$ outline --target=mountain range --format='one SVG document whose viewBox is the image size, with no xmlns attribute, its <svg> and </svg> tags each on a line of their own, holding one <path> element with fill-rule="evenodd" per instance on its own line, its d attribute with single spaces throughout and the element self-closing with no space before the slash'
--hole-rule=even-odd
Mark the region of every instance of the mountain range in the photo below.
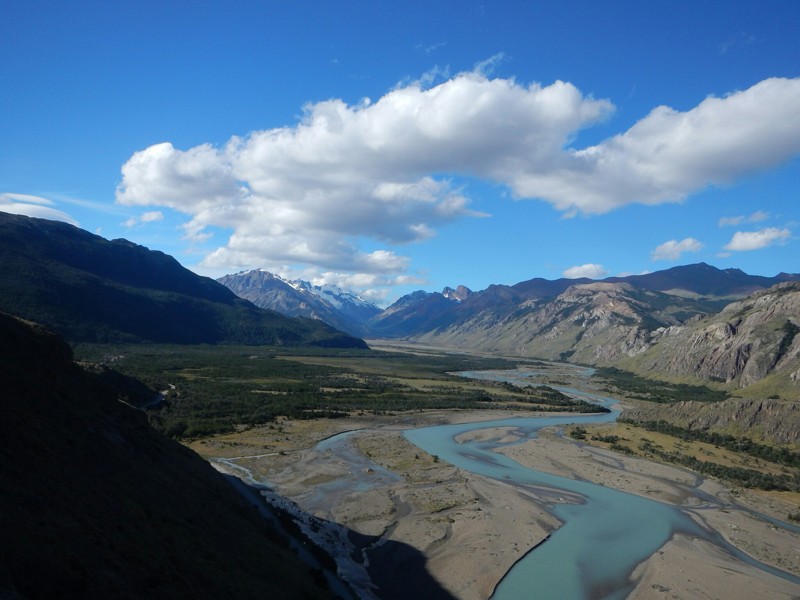
<svg viewBox="0 0 800 600">
<path fill-rule="evenodd" d="M 602 366 L 621 365 L 643 374 L 722 382 L 737 388 L 749 387 L 773 373 L 781 373 L 785 381 L 777 386 L 785 391 L 800 364 L 794 367 L 798 352 L 794 333 L 800 322 L 800 306 L 797 302 L 800 275 L 781 273 L 773 277 L 754 276 L 737 269 L 718 269 L 703 262 L 642 275 L 609 278 L 599 281 L 587 279 L 531 279 L 512 286 L 493 285 L 477 293 L 461 285 L 438 292 L 417 291 L 402 297 L 382 312 L 377 307 L 336 320 L 341 327 L 368 336 L 404 339 L 436 345 Z M 218 280 L 235 291 L 243 290 L 260 304 L 278 310 L 301 312 L 313 307 L 314 287 L 304 282 L 286 282 L 264 271 L 249 271 Z M 321 308 L 315 313 L 301 313 L 323 319 Z M 718 333 L 699 334 L 708 329 Z"/>
<path fill-rule="evenodd" d="M 231 275 L 227 275 L 217 280 L 240 297 L 248 300 L 259 307 L 276 311 L 289 316 L 318 319 L 352 335 L 361 336 L 369 333 L 368 323 L 371 318 L 381 312 L 380 308 L 362 298 L 353 292 L 343 290 L 337 286 L 331 285 L 318 286 L 302 280 L 288 280 L 263 270 L 250 270 Z"/>
<path fill-rule="evenodd" d="M 477 292 L 460 285 L 437 293 L 414 291 L 383 311 L 346 291 L 281 279 L 261 270 L 224 277 L 224 284 L 195 275 L 168 256 L 123 240 L 108 240 L 63 223 L 0 213 L 0 310 L 18 316 L 0 315 L 0 406 L 0 597 L 5 598 L 328 598 L 333 594 L 319 584 L 321 572 L 313 572 L 287 548 L 288 541 L 198 455 L 157 433 L 132 405 L 144 405 L 150 389 L 119 374 L 74 363 L 69 342 L 233 343 L 367 347 L 363 340 L 326 324 L 325 319 L 366 333 L 464 349 L 615 367 L 656 379 L 709 383 L 732 397 L 716 403 L 689 398 L 668 404 L 644 401 L 625 411 L 626 418 L 638 422 L 666 421 L 690 429 L 711 430 L 796 447 L 800 428 L 800 275 L 752 276 L 735 269 L 721 270 L 703 263 L 642 275 L 601 280 L 533 279 L 511 286 L 494 285 Z M 267 288 L 278 290 L 275 306 L 304 316 L 290 317 L 239 298 L 227 286 L 254 294 Z M 60 335 L 18 317 L 46 324 Z"/>
<path fill-rule="evenodd" d="M 800 275 L 781 273 L 773 277 L 749 275 L 738 269 L 718 269 L 703 262 L 642 275 L 611 277 L 597 281 L 586 278 L 550 280 L 535 278 L 512 285 L 491 285 L 485 290 L 474 292 L 465 286 L 447 287 L 440 292 L 417 291 L 404 296 L 384 310 L 354 294 L 334 286 L 315 286 L 304 280 L 287 280 L 264 270 L 253 270 L 225 276 L 217 280 L 241 297 L 249 300 L 258 306 L 293 316 L 301 316 L 323 320 L 344 331 L 360 336 L 413 337 L 429 334 L 468 321 L 487 311 L 500 315 L 511 312 L 531 302 L 554 299 L 572 287 L 599 283 L 628 285 L 628 289 L 663 293 L 649 298 L 657 304 L 668 305 L 676 319 L 717 312 L 728 302 L 782 282 L 800 280 Z"/>
<path fill-rule="evenodd" d="M 317 319 L 290 318 L 278 312 L 261 309 L 243 299 L 212 279 L 199 276 L 181 266 L 174 258 L 123 239 L 110 241 L 65 223 L 0 212 L 0 310 L 46 325 L 72 342 L 234 343 L 276 345 L 310 345 L 344 347 L 367 347 L 362 340 L 344 333 Z"/>
<path fill-rule="evenodd" d="M 288 281 L 262 270 L 242 272 L 217 281 L 194 274 L 171 257 L 124 240 L 108 240 L 64 223 L 0 213 L 0 310 L 44 324 L 73 342 L 234 343 L 295 346 L 306 345 L 367 348 L 362 336 L 398 338 L 442 346 L 627 369 L 649 376 L 720 383 L 728 389 L 747 389 L 763 396 L 788 394 L 800 398 L 800 335 L 800 275 L 781 273 L 773 277 L 753 276 L 736 269 L 718 269 L 702 262 L 647 274 L 600 280 L 534 278 L 511 286 L 493 285 L 479 292 L 460 286 L 437 292 L 416 291 L 382 310 L 357 295 L 332 286 L 316 286 L 304 281 Z M 236 295 L 232 290 L 257 302 L 262 308 Z"/>
</svg>

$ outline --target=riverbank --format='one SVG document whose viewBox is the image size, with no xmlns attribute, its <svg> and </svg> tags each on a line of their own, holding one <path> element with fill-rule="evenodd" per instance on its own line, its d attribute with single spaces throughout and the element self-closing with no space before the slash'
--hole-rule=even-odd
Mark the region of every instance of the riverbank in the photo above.
<svg viewBox="0 0 800 600">
<path fill-rule="evenodd" d="M 502 452 L 524 466 L 565 477 L 581 479 L 683 508 L 703 527 L 717 533 L 736 548 L 763 563 L 800 576 L 800 534 L 781 529 L 749 512 L 755 510 L 782 520 L 797 507 L 778 498 L 741 490 L 734 492 L 718 482 L 704 479 L 689 471 L 581 444 L 555 435 L 553 431 L 542 431 L 537 439 L 504 448 Z M 746 600 L 759 596 L 773 598 L 796 598 L 800 590 L 798 585 L 775 576 L 735 558 L 715 544 L 677 534 L 663 547 L 638 567 L 632 576 L 637 588 L 628 598 L 646 599 L 655 598 L 725 598 L 729 600 Z"/>
<path fill-rule="evenodd" d="M 545 509 L 550 502 L 576 501 L 547 489 L 525 489 L 461 471 L 419 450 L 402 437 L 404 428 L 509 417 L 511 412 L 416 413 L 399 417 L 361 417 L 350 420 L 283 422 L 277 427 L 255 429 L 194 443 L 193 448 L 206 456 L 226 457 L 251 471 L 256 478 L 269 480 L 276 490 L 318 516 L 342 524 L 357 533 L 417 549 L 426 557 L 426 571 L 457 599 L 485 600 L 509 568 L 560 525 Z M 740 500 L 723 487 L 708 481 L 698 488 L 699 478 L 686 471 L 577 444 L 546 432 L 537 439 L 507 447 L 502 451 L 523 465 L 562 476 L 583 479 L 685 508 L 698 520 L 762 562 L 800 574 L 800 536 L 775 529 L 738 508 Z M 752 598 L 748 590 L 757 589 L 766 597 L 787 598 L 798 595 L 796 585 L 749 566 L 719 551 L 714 545 L 677 536 L 636 570 L 634 598 L 686 598 L 701 597 Z M 365 429 L 347 442 L 358 452 L 401 478 L 393 483 L 382 480 L 380 470 L 363 467 L 357 473 L 334 453 L 314 451 L 316 443 L 339 431 Z M 387 572 L 377 577 L 387 591 L 407 574 Z M 775 499 L 767 508 L 778 516 L 794 509 Z M 481 430 L 469 436 L 514 437 L 511 429 L 502 432 Z"/>
</svg>

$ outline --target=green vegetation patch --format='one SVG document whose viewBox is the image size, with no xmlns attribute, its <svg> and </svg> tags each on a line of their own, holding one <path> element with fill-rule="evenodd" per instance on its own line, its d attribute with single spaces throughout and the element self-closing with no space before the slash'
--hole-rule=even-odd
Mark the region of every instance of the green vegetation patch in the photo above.
<svg viewBox="0 0 800 600">
<path fill-rule="evenodd" d="M 800 452 L 793 451 L 787 448 L 764 445 L 749 439 L 711 431 L 685 428 L 667 422 L 663 420 L 639 422 L 630 419 L 620 418 L 618 422 L 631 424 L 651 431 L 663 433 L 687 441 L 697 441 L 715 445 L 733 451 L 742 453 L 778 464 L 796 468 L 800 468 Z"/>
<path fill-rule="evenodd" d="M 681 452 L 668 452 L 651 445 L 644 444 L 639 448 L 647 455 L 656 457 L 664 461 L 680 465 L 701 473 L 729 481 L 745 487 L 766 490 L 789 491 L 796 492 L 800 491 L 800 474 L 771 474 L 760 470 L 720 464 L 715 462 L 705 461 Z"/>
<path fill-rule="evenodd" d="M 504 360 L 455 354 L 410 354 L 352 349 L 298 348 L 210 345 L 130 345 L 126 346 L 82 345 L 74 350 L 82 360 L 99 363 L 144 382 L 153 392 L 150 401 L 140 401 L 140 407 L 146 408 L 152 425 L 168 435 L 178 438 L 195 438 L 234 431 L 237 427 L 270 424 L 280 417 L 295 419 L 338 418 L 360 413 L 383 414 L 430 409 L 480 409 L 487 408 L 595 412 L 602 407 L 572 399 L 551 388 L 538 387 L 506 389 L 457 377 L 453 371 L 512 368 L 517 365 Z"/>
<path fill-rule="evenodd" d="M 601 367 L 596 369 L 594 376 L 602 379 L 606 382 L 604 388 L 610 395 L 622 395 L 628 398 L 659 403 L 672 403 L 683 401 L 719 402 L 726 400 L 729 396 L 726 392 L 712 389 L 702 385 L 693 385 L 682 383 L 673 383 L 645 378 L 613 367 Z"/>
</svg>

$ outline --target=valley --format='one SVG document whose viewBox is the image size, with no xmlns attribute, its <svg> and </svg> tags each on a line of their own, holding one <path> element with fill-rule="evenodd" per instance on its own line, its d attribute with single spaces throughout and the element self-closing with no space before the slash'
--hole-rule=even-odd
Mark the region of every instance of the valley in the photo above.
<svg viewBox="0 0 800 600">
<path fill-rule="evenodd" d="M 0 154 L 0 600 L 800 600 L 800 112 L 800 2 L 611 2 L 178 2 L 5 2 L 0 9 L 3 143 Z"/>
<path fill-rule="evenodd" d="M 114 368 L 165 391 L 162 404 L 147 409 L 152 425 L 178 438 L 221 470 L 264 485 L 318 520 L 309 530 L 344 527 L 355 549 L 395 547 L 390 555 L 374 554 L 370 562 L 369 580 L 382 587 L 376 598 L 408 597 L 412 593 L 449 594 L 456 598 L 486 598 L 514 564 L 561 526 L 552 509 L 571 496 L 546 487 L 522 487 L 472 474 L 410 444 L 403 432 L 425 426 L 573 413 L 580 419 L 586 395 L 566 393 L 574 407 L 547 390 L 574 389 L 596 395 L 614 394 L 626 414 L 679 404 L 685 397 L 707 398 L 699 404 L 720 408 L 730 401 L 727 394 L 697 386 L 649 382 L 586 368 L 515 357 L 497 357 L 399 342 L 370 340 L 371 350 L 303 350 L 246 347 L 78 346 L 80 356 L 95 363 L 112 359 Z M 762 490 L 739 480 L 711 477 L 670 463 L 658 449 L 726 467 L 767 473 L 797 482 L 798 466 L 756 458 L 743 452 L 685 440 L 626 422 L 615 425 L 590 425 L 549 429 L 526 441 L 507 426 L 480 430 L 468 439 L 485 442 L 496 439 L 504 443 L 503 453 L 536 470 L 606 486 L 671 505 L 700 519 L 703 528 L 732 545 L 728 549 L 693 535 L 675 537 L 629 581 L 631 597 L 648 597 L 643 582 L 677 591 L 685 583 L 670 578 L 676 565 L 662 562 L 669 549 L 680 549 L 672 561 L 694 556 L 692 564 L 714 564 L 725 573 L 738 573 L 743 591 L 762 585 L 783 595 L 787 584 L 729 554 L 733 548 L 777 569 L 800 575 L 797 534 L 758 515 L 790 524 L 800 510 L 800 494 L 794 483 L 790 491 Z M 530 373 L 523 388 L 498 380 L 465 379 L 454 372 Z M 722 589 L 727 582 L 711 579 L 698 588 L 684 589 L 685 598 Z M 335 449 L 322 443 L 344 432 L 351 432 Z M 423 562 L 412 570 L 400 568 L 411 559 Z M 407 575 L 400 582 L 389 575 L 398 569 Z M 797 456 L 796 447 L 786 446 L 788 456 Z M 338 542 L 327 550 L 342 553 Z"/>
<path fill-rule="evenodd" d="M 144 565 L 153 597 L 185 592 L 209 555 L 176 563 L 182 578 L 166 586 L 162 564 L 145 559 L 149 542 L 167 550 L 217 539 L 227 546 L 256 519 L 265 533 L 248 538 L 248 548 L 263 544 L 305 582 L 297 596 L 380 598 L 517 598 L 511 590 L 531 557 L 545 557 L 580 573 L 550 574 L 552 586 L 570 580 L 575 598 L 750 598 L 757 588 L 777 598 L 795 597 L 800 575 L 800 335 L 800 285 L 795 274 L 759 277 L 702 263 L 644 275 L 601 280 L 534 280 L 474 292 L 462 286 L 439 293 L 413 292 L 382 311 L 339 288 L 284 281 L 263 271 L 244 273 L 250 293 L 269 283 L 282 306 L 257 306 L 214 280 L 196 276 L 168 256 L 122 240 L 109 241 L 67 224 L 0 214 L 0 305 L 13 316 L 2 316 L 6 423 L 3 443 L 7 513 L 26 517 L 6 522 L 5 556 L 13 557 L 10 593 L 43 583 L 30 575 L 43 564 L 57 575 L 55 586 L 87 589 L 89 598 L 115 587 L 135 596 L 134 564 Z M 206 532 L 203 502 L 187 504 L 180 489 L 165 490 L 181 470 L 197 474 L 214 496 L 214 515 L 249 514 L 227 532 L 224 519 Z M 72 538 L 42 503 L 45 482 L 30 475 L 55 469 Z M 230 551 L 209 580 L 210 589 L 226 588 L 223 563 L 252 566 L 257 550 Z M 257 596 L 292 585 L 275 566 L 246 585 Z M 86 489 L 126 507 L 119 515 L 95 504 L 99 530 L 85 521 Z M 572 553 L 574 527 L 581 530 L 594 561 Z M 642 543 L 623 543 L 616 552 L 604 541 L 640 532 Z M 113 564 L 110 579 L 93 582 L 89 576 L 98 564 Z M 626 520 L 622 505 L 643 516 L 634 525 Z M 129 543 L 137 547 L 132 563 L 119 553 Z M 144 538 L 129 519 L 147 522 Z M 64 551 L 48 556 L 48 543 Z"/>
<path fill-rule="evenodd" d="M 226 276 L 218 281 L 262 307 L 323 320 L 338 311 L 327 299 L 334 298 L 342 309 L 334 319 L 348 332 L 373 339 L 402 340 L 458 350 L 561 361 L 603 367 L 617 367 L 649 378 L 708 386 L 744 397 L 797 399 L 800 376 L 800 275 L 780 273 L 773 277 L 753 276 L 736 269 L 718 269 L 703 262 L 642 275 L 602 279 L 533 279 L 512 285 L 492 285 L 478 292 L 464 287 L 446 288 L 440 293 L 420 290 L 406 295 L 382 310 L 343 290 L 317 287 L 302 281 L 287 282 L 275 275 L 257 270 Z"/>
<path fill-rule="evenodd" d="M 375 548 L 393 541 L 419 550 L 426 558 L 425 568 L 454 598 L 486 598 L 513 564 L 560 526 L 552 508 L 578 499 L 545 486 L 520 486 L 471 473 L 410 444 L 402 432 L 419 427 L 525 417 L 538 413 L 517 408 L 395 411 L 390 414 L 361 414 L 342 419 L 305 421 L 282 419 L 270 426 L 251 428 L 189 442 L 189 446 L 216 464 L 234 465 L 324 520 L 339 523 L 364 536 L 362 548 Z M 585 426 L 588 434 L 579 444 L 562 434 L 563 428 L 546 429 L 537 437 L 525 440 L 511 425 L 479 430 L 459 438 L 460 443 L 502 441 L 504 448 L 499 450 L 521 464 L 548 473 L 607 486 L 676 507 L 699 521 L 708 533 L 715 531 L 728 543 L 767 565 L 800 575 L 797 530 L 778 528 L 751 511 L 785 522 L 798 509 L 800 494 L 793 492 L 761 492 L 727 484 L 675 466 L 659 464 L 610 447 L 607 441 L 614 432 L 627 443 L 648 439 L 664 445 L 668 436 L 656 436 L 627 423 L 609 431 L 610 425 Z M 630 597 L 697 597 L 703 595 L 748 598 L 754 589 L 765 589 L 779 597 L 789 598 L 797 586 L 746 564 L 719 545 L 699 539 L 696 535 L 677 535 L 630 576 Z M 379 571 L 401 569 L 403 554 L 383 556 L 384 563 L 373 561 L 375 580 L 385 586 L 375 593 L 378 598 L 408 597 L 415 584 L 407 569 L 401 581 Z M 575 376 L 575 368 L 539 363 L 540 377 L 601 393 L 602 383 Z M 340 442 L 338 450 L 320 442 L 344 431 L 356 431 Z M 719 460 L 752 463 L 752 459 L 717 450 Z M 705 574 L 688 584 L 684 576 L 688 556 L 693 570 Z M 411 369 L 399 376 L 409 381 L 420 375 Z M 363 458 L 351 467 L 351 452 Z M 424 355 L 436 354 L 433 348 L 421 348 Z M 413 352 L 414 346 L 403 346 L 404 351 Z M 392 366 L 394 377 L 402 369 Z M 373 365 L 371 372 L 384 370 Z"/>
</svg>

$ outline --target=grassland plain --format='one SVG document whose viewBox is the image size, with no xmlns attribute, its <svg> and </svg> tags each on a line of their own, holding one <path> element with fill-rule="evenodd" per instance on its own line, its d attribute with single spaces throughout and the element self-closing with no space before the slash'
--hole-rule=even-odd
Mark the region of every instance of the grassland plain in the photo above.
<svg viewBox="0 0 800 600">
<path fill-rule="evenodd" d="M 182 346 L 160 345 L 96 346 L 82 345 L 75 350 L 81 359 L 101 364 L 144 382 L 153 392 L 151 399 L 142 400 L 140 395 L 135 403 L 149 405 L 148 412 L 152 425 L 173 438 L 190 439 L 276 422 L 280 418 L 303 420 L 323 418 L 344 418 L 361 414 L 379 415 L 422 410 L 502 409 L 507 410 L 524 407 L 530 410 L 579 411 L 598 411 L 598 407 L 568 397 L 549 387 L 532 387 L 522 390 L 507 385 L 471 382 L 451 373 L 462 370 L 513 368 L 516 364 L 504 359 L 457 354 L 424 352 L 410 353 L 312 348 L 301 351 L 295 348 L 252 346 Z"/>
</svg>

